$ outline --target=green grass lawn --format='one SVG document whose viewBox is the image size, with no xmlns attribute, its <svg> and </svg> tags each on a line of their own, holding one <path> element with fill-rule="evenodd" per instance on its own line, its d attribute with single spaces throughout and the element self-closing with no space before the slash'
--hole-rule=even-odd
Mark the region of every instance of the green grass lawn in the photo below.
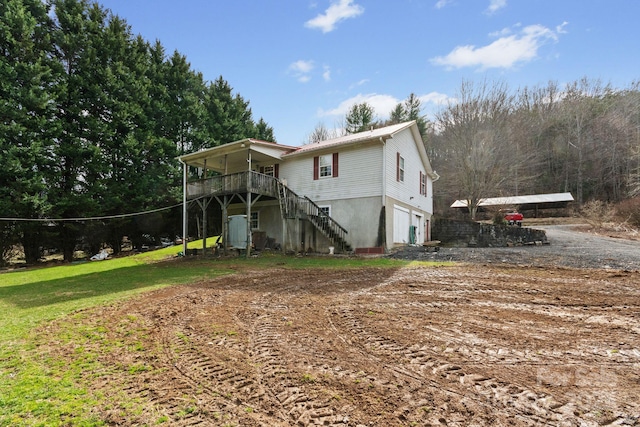
<svg viewBox="0 0 640 427">
<path fill-rule="evenodd" d="M 25 269 L 0 274 L 0 426 L 102 426 L 103 422 L 91 414 L 91 408 L 96 406 L 96 396 L 84 387 L 81 379 L 83 374 L 97 366 L 97 356 L 91 352 L 79 353 L 75 365 L 63 365 L 53 356 L 41 350 L 46 343 L 40 343 L 33 329 L 49 321 L 84 316 L 82 309 L 108 304 L 165 286 L 188 283 L 232 273 L 245 267 L 315 268 L 400 267 L 409 263 L 384 258 L 288 257 L 277 255 L 265 255 L 255 258 L 207 258 L 175 259 L 182 247 L 175 246 L 159 250 L 131 256 L 100 261 L 79 263 L 49 267 Z M 67 339 L 79 345 L 101 339 L 99 331 L 74 331 L 69 332 Z M 189 248 L 202 248 L 202 241 L 189 243 Z"/>
</svg>

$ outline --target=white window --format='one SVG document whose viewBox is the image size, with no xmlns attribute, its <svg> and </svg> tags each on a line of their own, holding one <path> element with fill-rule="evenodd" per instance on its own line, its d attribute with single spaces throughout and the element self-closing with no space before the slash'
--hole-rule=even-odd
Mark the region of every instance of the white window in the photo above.
<svg viewBox="0 0 640 427">
<path fill-rule="evenodd" d="M 398 162 L 398 179 L 400 182 L 404 182 L 405 168 L 405 161 L 404 157 L 400 156 L 399 155 Z"/>
<path fill-rule="evenodd" d="M 332 177 L 332 170 L 333 156 L 330 154 L 319 156 L 319 167 L 320 177 Z"/>
<path fill-rule="evenodd" d="M 426 196 L 427 194 L 427 175 L 421 172 L 420 175 L 420 194 Z"/>
<path fill-rule="evenodd" d="M 252 230 L 256 230 L 259 229 L 259 212 L 257 211 L 253 211 L 251 212 L 250 225 Z"/>
<path fill-rule="evenodd" d="M 265 166 L 263 172 L 265 175 L 274 176 L 275 176 L 275 169 L 273 165 L 268 165 L 270 166 Z"/>
<path fill-rule="evenodd" d="M 319 208 L 319 217 L 318 219 L 321 224 L 325 224 L 329 222 L 328 218 L 331 214 L 331 210 L 330 206 L 318 206 Z"/>
</svg>

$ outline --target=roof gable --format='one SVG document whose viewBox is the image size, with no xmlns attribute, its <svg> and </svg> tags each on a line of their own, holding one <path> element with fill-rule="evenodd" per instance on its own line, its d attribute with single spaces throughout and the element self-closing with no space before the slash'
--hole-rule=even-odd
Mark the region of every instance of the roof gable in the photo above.
<svg viewBox="0 0 640 427">
<path fill-rule="evenodd" d="M 284 154 L 283 157 L 291 157 L 317 151 L 339 148 L 349 145 L 355 144 L 378 143 L 380 139 L 385 140 L 390 138 L 394 135 L 403 130 L 411 127 L 415 125 L 415 121 L 411 121 L 398 124 L 347 135 L 301 146 L 297 149 L 291 152 Z"/>
</svg>

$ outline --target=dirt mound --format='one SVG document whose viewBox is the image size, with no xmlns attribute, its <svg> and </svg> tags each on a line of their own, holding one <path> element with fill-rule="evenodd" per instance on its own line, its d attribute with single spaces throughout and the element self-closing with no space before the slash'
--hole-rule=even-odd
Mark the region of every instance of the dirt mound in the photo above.
<svg viewBox="0 0 640 427">
<path fill-rule="evenodd" d="M 265 271 L 240 273 L 208 282 L 159 290 L 116 306 L 91 310 L 77 322 L 97 324 L 114 345 L 99 349 L 104 369 L 86 377 L 101 403 L 95 412 L 110 425 L 235 426 L 358 426 L 469 425 L 492 426 L 523 425 L 638 425 L 640 412 L 640 273 L 630 272 L 469 265 L 437 268 L 361 269 L 294 271 L 276 268 Z M 76 358 L 74 348 L 61 348 L 61 357 Z"/>
</svg>

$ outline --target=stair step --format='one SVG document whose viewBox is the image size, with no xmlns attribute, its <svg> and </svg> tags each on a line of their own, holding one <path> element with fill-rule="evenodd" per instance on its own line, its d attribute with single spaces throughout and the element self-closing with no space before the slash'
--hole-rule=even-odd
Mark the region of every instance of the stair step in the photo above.
<svg viewBox="0 0 640 427">
<path fill-rule="evenodd" d="M 336 221 L 319 211 L 319 207 L 307 197 L 302 198 L 290 190 L 283 184 L 279 182 L 279 201 L 282 215 L 284 219 L 306 219 L 335 245 L 343 250 L 351 251 L 351 246 L 340 236 L 345 232 Z M 309 206 L 316 210 L 315 215 L 307 214 L 306 206 Z"/>
</svg>

